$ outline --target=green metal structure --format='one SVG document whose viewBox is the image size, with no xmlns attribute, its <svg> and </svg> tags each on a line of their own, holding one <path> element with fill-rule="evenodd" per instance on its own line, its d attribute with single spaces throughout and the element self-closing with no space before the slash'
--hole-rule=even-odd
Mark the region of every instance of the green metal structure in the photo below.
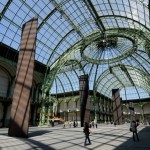
<svg viewBox="0 0 150 150">
<path fill-rule="evenodd" d="M 0 42 L 5 44 L 14 49 L 19 50 L 22 25 L 35 16 L 38 16 L 38 28 L 35 59 L 40 62 L 46 65 L 47 69 L 41 90 L 42 90 L 42 97 L 41 102 L 42 106 L 41 111 L 41 124 L 44 124 L 45 105 L 49 105 L 49 113 L 52 109 L 51 104 L 57 102 L 57 98 L 52 99 L 51 94 L 56 94 L 78 91 L 79 89 L 78 76 L 85 74 L 89 74 L 89 88 L 94 91 L 94 93 L 98 92 L 111 99 L 111 92 L 113 88 L 119 88 L 121 92 L 121 96 L 124 100 L 133 99 L 150 98 L 150 7 L 150 0 L 42 0 L 36 1 L 14 0 L 2 0 L 0 3 L 0 30 Z M 130 97 L 127 90 L 132 90 L 134 96 Z"/>
</svg>

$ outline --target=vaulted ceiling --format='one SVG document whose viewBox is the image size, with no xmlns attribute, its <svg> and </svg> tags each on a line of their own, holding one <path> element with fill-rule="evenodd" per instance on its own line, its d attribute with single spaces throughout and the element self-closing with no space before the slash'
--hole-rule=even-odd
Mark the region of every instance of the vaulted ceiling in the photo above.
<svg viewBox="0 0 150 150">
<path fill-rule="evenodd" d="M 111 98 L 111 91 L 115 88 L 119 88 L 121 92 L 123 99 L 133 99 L 149 97 L 150 93 L 150 7 L 149 0 L 40 0 L 36 1 L 18 0 L 4 0 L 0 2 L 0 9 L 1 13 L 0 18 L 0 41 L 5 44 L 19 51 L 21 37 L 22 25 L 35 16 L 38 16 L 38 27 L 35 59 L 47 66 L 47 73 L 43 85 L 43 89 L 46 93 L 48 91 L 51 93 L 64 93 L 79 90 L 79 84 L 78 77 L 83 74 L 89 74 L 89 85 L 90 89 L 98 92 Z"/>
</svg>

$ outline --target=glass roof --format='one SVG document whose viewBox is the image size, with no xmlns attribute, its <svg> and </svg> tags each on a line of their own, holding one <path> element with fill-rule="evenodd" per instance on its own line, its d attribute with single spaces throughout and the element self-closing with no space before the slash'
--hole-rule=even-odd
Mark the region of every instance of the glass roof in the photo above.
<svg viewBox="0 0 150 150">
<path fill-rule="evenodd" d="M 22 25 L 33 17 L 38 16 L 38 27 L 35 59 L 40 62 L 48 66 L 50 69 L 49 73 L 46 77 L 44 84 L 45 86 L 49 86 L 48 90 L 51 90 L 51 93 L 62 93 L 74 91 L 79 89 L 78 77 L 83 74 L 89 74 L 89 80 L 90 90 L 95 90 L 111 98 L 111 92 L 113 88 L 119 88 L 122 92 L 120 93 L 128 93 L 126 89 L 133 87 L 136 96 L 133 98 L 141 98 L 143 97 L 141 93 L 149 97 L 150 93 L 150 43 L 150 19 L 149 0 L 40 0 L 36 1 L 16 0 L 2 0 L 0 3 L 0 13 L 1 11 L 0 20 L 0 41 L 5 44 L 19 51 L 20 45 Z M 50 74 L 55 77 L 50 78 Z"/>
</svg>

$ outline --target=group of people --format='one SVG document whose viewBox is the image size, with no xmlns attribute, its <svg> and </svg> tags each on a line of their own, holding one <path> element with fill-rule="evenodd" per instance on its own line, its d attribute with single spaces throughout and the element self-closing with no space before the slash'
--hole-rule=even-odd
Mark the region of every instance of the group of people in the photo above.
<svg viewBox="0 0 150 150">
<path fill-rule="evenodd" d="M 78 127 L 78 121 L 72 121 L 74 122 L 70 121 L 67 121 L 69 122 L 64 122 L 63 127 L 64 128 L 65 128 L 67 124 L 68 124 L 71 129 L 72 124 L 74 128 L 77 127 Z"/>
<path fill-rule="evenodd" d="M 92 121 L 89 125 L 91 129 L 93 127 L 94 129 L 94 125 L 97 129 L 97 122 L 96 121 Z"/>
</svg>

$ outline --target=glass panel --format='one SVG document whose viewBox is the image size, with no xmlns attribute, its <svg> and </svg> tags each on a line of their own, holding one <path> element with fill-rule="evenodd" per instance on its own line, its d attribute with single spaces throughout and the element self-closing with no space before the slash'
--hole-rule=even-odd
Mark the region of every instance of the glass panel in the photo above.
<svg viewBox="0 0 150 150">
<path fill-rule="evenodd" d="M 139 1 L 131 0 L 93 0 L 89 1 L 73 0 L 58 0 L 52 1 L 48 0 L 32 1 L 20 0 L 22 1 L 8 1 L 0 1 L 1 20 L 0 29 L 0 42 L 1 42 L 19 51 L 19 47 L 21 38 L 22 27 L 24 23 L 36 16 L 38 16 L 38 27 L 35 59 L 40 62 L 53 68 L 57 67 L 57 62 L 62 63 L 62 67 L 59 71 L 51 89 L 52 93 L 59 93 L 75 91 L 79 89 L 78 76 L 85 74 L 89 74 L 89 87 L 92 91 L 94 87 L 99 92 L 111 98 L 112 89 L 116 87 L 123 91 L 122 98 L 126 94 L 132 95 L 126 98 L 129 99 L 149 97 L 150 90 L 149 85 L 150 61 L 148 52 L 150 43 L 150 27 L 149 10 L 147 6 L 149 2 L 148 0 Z M 114 47 L 109 43 L 107 38 L 109 34 L 112 36 L 117 36 L 116 46 Z M 101 37 L 107 41 L 105 44 L 101 41 L 101 49 L 99 43 L 101 38 L 96 38 L 96 36 L 103 36 L 101 32 L 105 30 L 106 32 L 106 38 Z M 74 64 L 65 65 L 63 64 L 70 63 L 78 63 L 73 67 Z M 81 49 L 85 49 L 83 53 L 87 56 L 84 58 Z"/>
</svg>

